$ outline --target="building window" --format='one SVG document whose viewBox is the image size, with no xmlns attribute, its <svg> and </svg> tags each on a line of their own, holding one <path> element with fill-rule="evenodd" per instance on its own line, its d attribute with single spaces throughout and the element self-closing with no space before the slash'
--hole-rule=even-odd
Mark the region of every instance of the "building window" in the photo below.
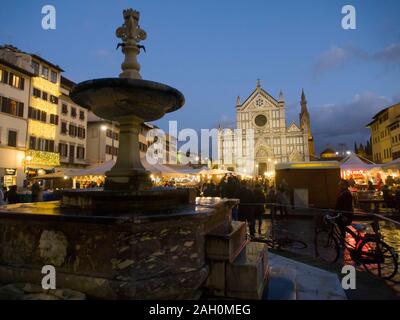
<svg viewBox="0 0 400 320">
<path fill-rule="evenodd" d="M 28 112 L 28 118 L 31 119 L 39 121 L 46 122 L 47 120 L 47 113 L 44 111 L 42 111 L 32 107 L 29 107 Z"/>
<path fill-rule="evenodd" d="M 85 120 L 85 116 L 84 111 L 81 110 L 79 113 L 79 116 L 80 120 Z"/>
<path fill-rule="evenodd" d="M 54 140 L 52 140 L 41 138 L 37 138 L 33 136 L 30 136 L 29 141 L 29 146 L 31 150 L 45 151 L 48 152 L 54 152 Z"/>
<path fill-rule="evenodd" d="M 50 102 L 56 104 L 58 104 L 58 97 L 51 95 L 50 96 Z"/>
<path fill-rule="evenodd" d="M 59 119 L 58 115 L 52 114 L 50 114 L 50 123 L 56 125 L 58 125 L 58 121 Z"/>
<path fill-rule="evenodd" d="M 81 127 L 78 127 L 77 130 L 77 134 L 79 138 L 84 139 L 85 137 L 85 128 Z"/>
<path fill-rule="evenodd" d="M 42 99 L 47 101 L 48 99 L 48 93 L 43 91 L 42 94 Z"/>
<path fill-rule="evenodd" d="M 111 155 L 117 156 L 118 152 L 118 148 L 108 145 L 106 145 L 106 154 Z"/>
<path fill-rule="evenodd" d="M 4 70 L 2 70 L 1 75 L 1 82 L 6 83 L 4 84 L 8 84 L 8 72 Z"/>
<path fill-rule="evenodd" d="M 40 66 L 38 62 L 34 61 L 33 60 L 31 65 L 33 69 L 33 73 L 36 75 L 39 75 L 39 66 Z"/>
<path fill-rule="evenodd" d="M 71 117 L 76 118 L 77 114 L 77 112 L 76 108 L 72 107 L 71 108 Z"/>
<path fill-rule="evenodd" d="M 69 126 L 69 136 L 74 137 L 78 136 L 77 135 L 77 127 L 75 125 L 71 124 Z"/>
<path fill-rule="evenodd" d="M 63 157 L 68 157 L 68 145 L 64 143 L 59 143 L 59 148 L 58 148 L 60 156 Z"/>
<path fill-rule="evenodd" d="M 41 91 L 39 89 L 35 88 L 33 88 L 33 96 L 38 97 L 36 98 L 40 98 L 41 96 Z"/>
<path fill-rule="evenodd" d="M 12 73 L 9 73 L 9 81 L 8 83 L 9 85 L 22 90 L 24 89 L 24 78 L 22 78 Z"/>
<path fill-rule="evenodd" d="M 67 123 L 63 121 L 61 123 L 61 134 L 67 134 Z"/>
<path fill-rule="evenodd" d="M 41 76 L 46 79 L 48 79 L 49 75 L 49 69 L 46 67 L 42 66 L 42 71 Z"/>
<path fill-rule="evenodd" d="M 50 81 L 54 83 L 57 83 L 57 73 L 55 71 L 51 71 L 51 77 Z"/>
<path fill-rule="evenodd" d="M 24 111 L 24 103 L 13 100 L 8 98 L 2 97 L 0 96 L 0 111 L 14 116 L 23 117 Z"/>
<path fill-rule="evenodd" d="M 62 114 L 68 114 L 68 108 L 67 104 L 62 104 Z"/>
<path fill-rule="evenodd" d="M 79 159 L 83 160 L 85 157 L 85 149 L 84 147 L 78 146 L 77 149 L 77 159 Z"/>
<path fill-rule="evenodd" d="M 34 136 L 30 136 L 29 139 L 29 147 L 31 150 L 35 150 L 36 148 L 36 137 Z"/>
<path fill-rule="evenodd" d="M 8 133 L 8 146 L 12 147 L 16 147 L 17 145 L 17 131 L 13 130 L 9 130 Z"/>
</svg>

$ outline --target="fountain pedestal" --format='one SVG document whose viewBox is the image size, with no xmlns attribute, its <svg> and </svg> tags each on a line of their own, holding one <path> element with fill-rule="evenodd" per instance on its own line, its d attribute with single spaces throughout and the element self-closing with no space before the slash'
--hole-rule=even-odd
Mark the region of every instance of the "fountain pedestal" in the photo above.
<svg viewBox="0 0 400 320">
<path fill-rule="evenodd" d="M 66 288 L 85 293 L 89 298 L 104 299 L 191 299 L 198 298 L 201 292 L 201 287 L 210 274 L 205 251 L 205 235 L 216 229 L 229 233 L 231 208 L 237 201 L 229 200 L 198 198 L 196 204 L 169 210 L 140 211 L 134 214 L 106 214 L 102 215 L 87 211 L 60 207 L 59 202 L 10 205 L 0 209 L 0 259 L 0 284 L 29 283 L 40 286 L 43 275 L 40 271 L 45 264 L 55 265 L 57 274 L 57 288 Z"/>
</svg>

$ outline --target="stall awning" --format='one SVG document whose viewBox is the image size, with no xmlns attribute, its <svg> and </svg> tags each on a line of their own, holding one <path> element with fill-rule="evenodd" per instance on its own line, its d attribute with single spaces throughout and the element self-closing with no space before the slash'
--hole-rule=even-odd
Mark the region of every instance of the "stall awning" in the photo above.
<svg viewBox="0 0 400 320">
<path fill-rule="evenodd" d="M 150 164 L 144 159 L 141 160 L 142 164 L 146 170 L 150 171 L 152 174 L 165 176 L 172 175 L 187 175 L 198 174 L 203 168 L 197 169 L 187 166 L 179 165 Z M 96 176 L 103 175 L 113 167 L 116 162 L 112 160 L 102 164 L 90 167 L 86 169 L 81 170 L 75 173 L 74 177 L 85 176 Z"/>
<path fill-rule="evenodd" d="M 380 166 L 378 166 L 372 162 L 366 159 L 362 159 L 356 155 L 357 154 L 352 153 L 344 159 L 341 162 L 340 166 L 341 170 L 371 170 L 371 169 L 379 167 Z"/>
<path fill-rule="evenodd" d="M 51 179 L 57 179 L 67 177 L 71 177 L 77 175 L 75 174 L 81 170 L 79 169 L 64 169 L 56 171 L 56 172 L 43 175 L 39 175 L 35 177 L 32 178 L 35 179 L 44 180 Z"/>
</svg>

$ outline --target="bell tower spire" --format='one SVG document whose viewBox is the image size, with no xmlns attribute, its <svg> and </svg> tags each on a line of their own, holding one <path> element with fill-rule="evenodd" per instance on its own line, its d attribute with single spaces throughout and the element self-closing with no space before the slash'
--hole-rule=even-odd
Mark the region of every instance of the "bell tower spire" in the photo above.
<svg viewBox="0 0 400 320">
<path fill-rule="evenodd" d="M 314 156 L 315 155 L 314 142 L 313 137 L 311 133 L 311 122 L 310 117 L 307 106 L 307 102 L 306 97 L 304 91 L 304 89 L 302 89 L 300 105 L 301 105 L 301 111 L 299 116 L 300 120 L 300 128 L 305 131 L 308 137 L 309 151 L 310 156 Z"/>
</svg>

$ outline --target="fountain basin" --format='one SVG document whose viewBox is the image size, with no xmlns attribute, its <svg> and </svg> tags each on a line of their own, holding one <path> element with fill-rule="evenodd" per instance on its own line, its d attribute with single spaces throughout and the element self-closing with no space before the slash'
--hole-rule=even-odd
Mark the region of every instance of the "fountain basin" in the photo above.
<svg viewBox="0 0 400 320">
<path fill-rule="evenodd" d="M 183 94 L 178 90 L 167 85 L 151 81 L 139 79 L 119 78 L 104 78 L 85 81 L 78 84 L 72 91 L 70 95 L 74 102 L 91 110 L 98 116 L 108 120 L 119 121 L 124 118 L 135 117 L 144 121 L 154 121 L 160 119 L 166 113 L 172 112 L 177 110 L 183 106 L 185 101 Z"/>
</svg>

